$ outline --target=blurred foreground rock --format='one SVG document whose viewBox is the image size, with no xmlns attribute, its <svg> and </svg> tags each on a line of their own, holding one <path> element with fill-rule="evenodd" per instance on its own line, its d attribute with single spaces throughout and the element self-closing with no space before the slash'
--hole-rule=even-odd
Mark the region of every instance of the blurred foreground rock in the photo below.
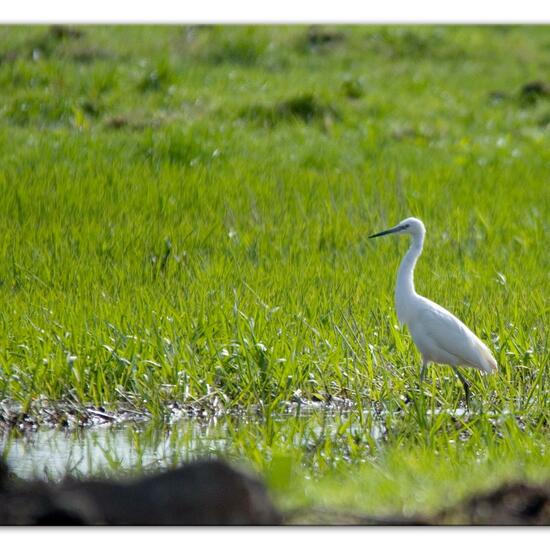
<svg viewBox="0 0 550 550">
<path fill-rule="evenodd" d="M 550 525 L 550 484 L 509 483 L 490 491 L 474 495 L 460 503 L 430 516 L 370 516 L 339 510 L 310 507 L 289 512 L 283 517 L 274 507 L 263 484 L 248 474 L 238 470 L 219 460 L 197 462 L 163 473 L 123 482 L 92 480 L 82 481 L 68 479 L 58 484 L 22 480 L 13 475 L 0 458 L 0 525 L 273 525 L 281 523 L 299 525 L 488 525 Z"/>
<path fill-rule="evenodd" d="M 7 525 L 271 525 L 281 523 L 281 518 L 268 497 L 265 486 L 249 475 L 234 468 L 221 461 L 201 461 L 156 475 L 152 475 L 135 481 L 119 482 L 92 480 L 88 481 L 66 480 L 59 484 L 49 484 L 42 482 L 29 482 L 13 478 L 4 463 L 0 462 L 0 524 Z"/>
<path fill-rule="evenodd" d="M 451 508 L 439 514 L 436 518 L 437 524 L 486 525 L 516 526 L 523 525 L 550 525 L 550 483 L 540 485 L 521 483 L 509 483 L 491 491 L 475 495 L 459 505 Z"/>
</svg>

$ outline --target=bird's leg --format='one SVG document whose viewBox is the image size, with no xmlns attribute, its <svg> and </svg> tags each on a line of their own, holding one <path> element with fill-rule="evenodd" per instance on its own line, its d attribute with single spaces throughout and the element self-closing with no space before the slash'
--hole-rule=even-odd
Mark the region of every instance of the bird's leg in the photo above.
<svg viewBox="0 0 550 550">
<path fill-rule="evenodd" d="M 424 360 L 423 361 L 422 366 L 420 372 L 420 383 L 422 384 L 424 380 L 428 365 L 428 361 Z"/>
<path fill-rule="evenodd" d="M 418 399 L 414 399 L 414 404 L 419 423 L 421 425 L 426 428 L 426 405 L 424 391 L 424 380 L 428 365 L 429 361 L 422 357 L 422 366 L 420 370 L 419 383 L 419 390 Z"/>
<path fill-rule="evenodd" d="M 423 358 L 422 366 L 420 372 L 419 386 L 420 396 L 420 401 L 422 404 L 422 410 L 424 407 L 424 392 L 423 388 L 424 382 L 425 377 L 429 361 Z"/>
<path fill-rule="evenodd" d="M 467 381 L 464 377 L 455 366 L 452 366 L 452 368 L 464 387 L 466 404 L 466 407 L 469 407 L 469 385 Z"/>
</svg>

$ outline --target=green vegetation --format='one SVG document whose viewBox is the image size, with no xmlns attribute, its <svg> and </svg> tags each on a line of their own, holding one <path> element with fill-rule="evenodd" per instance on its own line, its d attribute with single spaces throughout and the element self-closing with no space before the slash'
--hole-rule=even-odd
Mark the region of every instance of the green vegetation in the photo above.
<svg viewBox="0 0 550 550">
<path fill-rule="evenodd" d="M 46 400 L 147 410 L 158 423 L 169 417 L 170 405 L 202 407 L 206 415 L 253 411 L 258 421 L 238 426 L 225 452 L 264 473 L 284 505 L 318 502 L 373 512 L 422 511 L 509 477 L 541 478 L 547 473 L 549 350 L 550 92 L 545 84 L 523 88 L 548 74 L 549 27 L 207 27 L 2 27 L 0 37 L 0 399 L 30 412 Z M 483 378 L 476 372 L 464 371 L 473 386 L 470 413 L 457 416 L 464 392 L 449 367 L 432 366 L 421 393 L 418 382 L 420 359 L 407 331 L 399 328 L 393 305 L 394 273 L 407 245 L 402 238 L 372 243 L 365 237 L 410 215 L 422 218 L 427 228 L 426 246 L 416 270 L 417 290 L 454 312 L 492 348 L 501 370 L 497 376 Z M 276 423 L 270 419 L 296 400 L 348 404 L 351 410 L 327 436 L 300 422 Z"/>
</svg>

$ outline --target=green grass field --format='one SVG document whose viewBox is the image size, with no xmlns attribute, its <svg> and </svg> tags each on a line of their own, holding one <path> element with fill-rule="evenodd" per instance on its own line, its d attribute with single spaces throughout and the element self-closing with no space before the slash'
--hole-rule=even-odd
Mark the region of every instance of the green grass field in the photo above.
<svg viewBox="0 0 550 550">
<path fill-rule="evenodd" d="M 0 400 L 35 414 L 44 401 L 102 405 L 114 411 L 122 402 L 163 421 L 171 404 L 201 404 L 207 414 L 254 411 L 256 421 L 235 430 L 229 454 L 265 475 L 283 506 L 314 503 L 376 513 L 430 510 L 507 478 L 550 478 L 548 376 L 550 165 L 550 91 L 547 85 L 524 87 L 549 76 L 550 31 L 548 27 L 163 27 L 83 27 L 74 28 L 0 27 Z M 493 350 L 501 371 L 491 378 L 464 370 L 473 387 L 469 413 L 455 414 L 463 399 L 462 387 L 448 366 L 431 366 L 422 393 L 417 380 L 421 361 L 407 330 L 399 328 L 392 300 L 396 271 L 407 246 L 406 239 L 367 240 L 367 236 L 413 214 L 428 227 L 424 253 L 416 269 L 416 290 L 454 312 Z M 269 419 L 295 400 L 332 403 L 347 400 L 352 414 L 329 435 L 306 436 L 301 422 L 273 423 Z"/>
</svg>

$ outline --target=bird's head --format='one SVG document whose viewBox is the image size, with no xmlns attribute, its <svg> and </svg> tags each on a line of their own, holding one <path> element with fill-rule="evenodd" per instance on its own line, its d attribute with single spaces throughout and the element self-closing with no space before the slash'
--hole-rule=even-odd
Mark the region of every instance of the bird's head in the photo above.
<svg viewBox="0 0 550 550">
<path fill-rule="evenodd" d="M 404 234 L 408 234 L 414 237 L 423 237 L 425 233 L 425 226 L 421 220 L 413 217 L 410 217 L 405 219 L 400 222 L 395 226 L 389 229 L 369 236 L 371 238 L 378 237 L 395 233 Z"/>
</svg>

